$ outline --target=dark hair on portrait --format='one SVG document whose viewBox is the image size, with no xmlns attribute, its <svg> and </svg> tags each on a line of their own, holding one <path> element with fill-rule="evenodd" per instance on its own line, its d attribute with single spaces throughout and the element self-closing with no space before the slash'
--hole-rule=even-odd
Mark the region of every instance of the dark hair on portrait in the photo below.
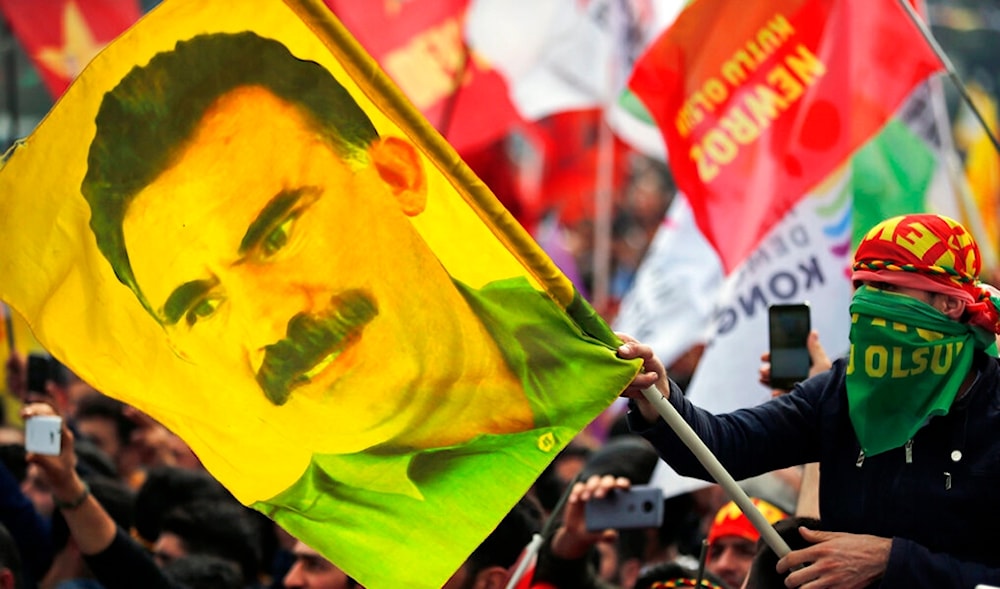
<svg viewBox="0 0 1000 589">
<path fill-rule="evenodd" d="M 367 115 L 329 71 L 315 62 L 298 59 L 280 42 L 248 32 L 205 34 L 177 43 L 173 50 L 156 54 L 147 65 L 134 67 L 103 99 L 96 117 L 96 134 L 89 149 L 88 168 L 80 190 L 91 208 L 91 226 L 99 249 L 111 265 L 118 279 L 133 291 L 150 314 L 159 319 L 136 282 L 124 241 L 123 220 L 133 198 L 178 158 L 207 109 L 222 96 L 238 87 L 260 86 L 300 109 L 309 122 L 327 139 L 334 152 L 344 159 L 363 160 L 365 150 L 379 135 Z"/>
<path fill-rule="evenodd" d="M 779 558 L 762 537 L 758 542 L 757 551 L 748 574 L 747 585 L 748 589 L 757 589 L 784 588 L 788 572 L 780 574 L 775 570 Z M 798 516 L 792 516 L 776 522 L 773 526 L 778 535 L 785 541 L 791 550 L 799 550 L 812 544 L 801 537 L 799 530 L 800 525 L 813 530 L 823 530 L 821 523 L 817 518 Z"/>
</svg>

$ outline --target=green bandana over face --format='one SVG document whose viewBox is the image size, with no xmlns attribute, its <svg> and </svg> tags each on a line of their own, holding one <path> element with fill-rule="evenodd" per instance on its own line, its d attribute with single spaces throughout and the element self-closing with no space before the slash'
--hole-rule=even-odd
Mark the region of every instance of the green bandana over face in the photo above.
<svg viewBox="0 0 1000 589">
<path fill-rule="evenodd" d="M 861 446 L 867 456 L 875 455 L 906 444 L 931 416 L 947 414 L 972 363 L 975 348 L 985 348 L 986 342 L 980 340 L 970 326 L 950 319 L 935 308 L 909 296 L 866 287 L 857 289 L 851 304 L 850 357 L 846 373 L 846 383 L 850 417 Z"/>
</svg>

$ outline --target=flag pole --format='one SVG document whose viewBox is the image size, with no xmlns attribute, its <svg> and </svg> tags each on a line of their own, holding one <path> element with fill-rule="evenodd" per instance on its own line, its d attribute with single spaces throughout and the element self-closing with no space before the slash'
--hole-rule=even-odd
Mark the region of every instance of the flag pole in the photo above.
<svg viewBox="0 0 1000 589">
<path fill-rule="evenodd" d="M 989 138 L 995 150 L 1000 154 L 1000 142 L 989 127 L 983 116 L 974 103 L 965 86 L 959 77 L 953 64 L 940 46 L 923 20 L 917 13 L 908 0 L 898 0 L 910 18 L 944 66 L 947 73 L 964 101 L 971 110 Z"/>
<path fill-rule="evenodd" d="M 723 489 L 758 531 L 761 537 L 780 559 L 791 551 L 788 545 L 753 503 L 750 498 L 691 427 L 678 412 L 655 387 L 651 386 L 642 391 L 643 395 L 657 410 L 660 415 L 695 456 L 706 470 Z"/>
</svg>

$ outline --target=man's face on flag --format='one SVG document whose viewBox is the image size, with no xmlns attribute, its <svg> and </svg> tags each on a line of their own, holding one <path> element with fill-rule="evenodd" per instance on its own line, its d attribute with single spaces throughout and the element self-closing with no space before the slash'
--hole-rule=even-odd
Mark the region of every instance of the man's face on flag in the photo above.
<svg viewBox="0 0 1000 589">
<path fill-rule="evenodd" d="M 251 391 L 296 417 L 301 436 L 316 436 L 328 450 L 357 451 L 412 431 L 414 418 L 439 406 L 446 387 L 421 395 L 409 390 L 415 375 L 452 373 L 461 354 L 434 354 L 432 348 L 450 339 L 448 326 L 458 326 L 456 307 L 462 306 L 454 286 L 405 216 L 418 213 L 423 201 L 409 193 L 422 180 L 419 161 L 408 144 L 377 145 L 369 150 L 370 163 L 345 162 L 312 127 L 298 109 L 257 86 L 231 91 L 210 108 L 177 159 L 136 197 L 124 217 L 125 242 L 138 285 L 159 314 L 175 350 L 186 359 L 221 374 L 232 392 Z M 426 324 L 414 329 L 415 308 Z M 392 272 L 383 266 L 385 260 L 393 260 Z"/>
</svg>

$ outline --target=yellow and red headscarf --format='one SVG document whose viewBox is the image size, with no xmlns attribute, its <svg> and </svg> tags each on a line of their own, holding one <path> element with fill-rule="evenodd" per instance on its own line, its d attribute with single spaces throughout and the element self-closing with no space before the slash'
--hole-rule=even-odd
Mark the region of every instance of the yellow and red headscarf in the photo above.
<svg viewBox="0 0 1000 589">
<path fill-rule="evenodd" d="M 734 501 L 728 501 L 716 514 L 708 534 L 707 540 L 710 546 L 719 538 L 727 536 L 736 536 L 754 542 L 759 539 L 760 533 Z M 767 521 L 772 524 L 789 516 L 784 511 L 763 499 L 751 498 L 751 501 L 764 516 Z"/>
<path fill-rule="evenodd" d="M 999 292 L 993 287 L 979 281 L 982 263 L 981 251 L 970 233 L 958 222 L 945 216 L 932 214 L 914 214 L 890 218 L 878 224 L 869 231 L 858 247 L 854 259 L 852 281 L 871 280 L 953 296 L 965 301 L 968 323 L 995 334 L 1000 333 Z"/>
</svg>

